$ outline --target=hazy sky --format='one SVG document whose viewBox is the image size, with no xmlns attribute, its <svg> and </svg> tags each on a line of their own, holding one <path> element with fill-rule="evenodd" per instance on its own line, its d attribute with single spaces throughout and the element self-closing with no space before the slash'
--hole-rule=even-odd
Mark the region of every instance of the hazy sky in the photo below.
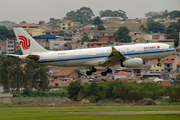
<svg viewBox="0 0 180 120">
<path fill-rule="evenodd" d="M 73 10 L 75 11 L 83 6 L 90 7 L 96 16 L 100 15 L 99 14 L 99 11 L 109 9 L 115 11 L 113 10 L 118 10 L 120 9 L 126 12 L 128 18 L 144 18 L 145 16 L 144 14 L 150 11 L 163 11 L 167 9 L 169 11 L 176 10 L 180 10 L 180 0 L 0 0 L 0 21 L 2 21 L 6 20 L 18 23 L 25 21 L 29 23 L 37 23 L 41 20 L 43 20 L 48 23 L 49 19 L 50 18 L 54 17 L 52 18 L 60 19 L 64 17 L 65 17 L 66 13 Z"/>
</svg>

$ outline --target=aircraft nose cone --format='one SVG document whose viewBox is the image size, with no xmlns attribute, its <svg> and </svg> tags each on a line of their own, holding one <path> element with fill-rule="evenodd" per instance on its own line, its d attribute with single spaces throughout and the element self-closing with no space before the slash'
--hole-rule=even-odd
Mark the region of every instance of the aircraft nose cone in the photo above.
<svg viewBox="0 0 180 120">
<path fill-rule="evenodd" d="M 173 48 L 173 52 L 176 52 L 176 50 L 177 49 Z"/>
</svg>

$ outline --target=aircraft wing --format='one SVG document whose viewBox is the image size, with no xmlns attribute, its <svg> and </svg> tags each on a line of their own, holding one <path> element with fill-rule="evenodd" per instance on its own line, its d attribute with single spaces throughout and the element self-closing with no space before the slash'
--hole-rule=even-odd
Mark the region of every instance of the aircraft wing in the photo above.
<svg viewBox="0 0 180 120">
<path fill-rule="evenodd" d="M 109 67 L 110 66 L 113 64 L 121 63 L 119 62 L 126 59 L 126 57 L 122 54 L 113 46 L 111 47 L 112 49 L 112 51 L 110 55 L 107 60 L 102 63 L 102 65 L 105 65 Z"/>
<path fill-rule="evenodd" d="M 24 55 L 10 54 L 3 54 L 2 56 L 6 57 L 7 56 L 20 57 L 18 58 L 26 59 L 32 61 L 36 61 L 40 59 L 39 55 Z"/>
<path fill-rule="evenodd" d="M 120 63 L 120 61 L 122 61 L 126 59 L 124 55 L 123 55 L 118 51 L 117 50 L 114 46 L 110 47 L 112 48 L 112 52 L 110 54 L 108 58 L 105 58 L 101 59 L 103 58 L 88 61 L 84 63 L 84 65 L 93 66 L 101 66 L 108 67 L 113 66 Z"/>
</svg>

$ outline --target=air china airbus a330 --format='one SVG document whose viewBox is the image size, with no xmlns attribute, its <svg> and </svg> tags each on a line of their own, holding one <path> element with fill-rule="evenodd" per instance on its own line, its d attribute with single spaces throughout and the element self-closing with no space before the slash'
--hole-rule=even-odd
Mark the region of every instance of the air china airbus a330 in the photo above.
<svg viewBox="0 0 180 120">
<path fill-rule="evenodd" d="M 166 57 L 172 54 L 176 51 L 175 49 L 170 47 L 170 45 L 159 43 L 136 44 L 131 45 L 117 46 L 103 47 L 97 48 L 79 49 L 75 50 L 57 51 L 49 51 L 45 49 L 41 46 L 22 28 L 14 28 L 14 31 L 20 46 L 23 53 L 23 55 L 7 54 L 11 56 L 16 56 L 22 59 L 33 61 L 37 63 L 45 64 L 54 66 L 67 67 L 88 66 L 92 67 L 92 69 L 91 70 L 86 72 L 87 75 L 91 75 L 92 73 L 97 71 L 95 67 L 96 66 L 101 66 L 106 67 L 105 71 L 101 73 L 102 77 L 107 75 L 107 73 L 111 73 L 113 71 L 108 67 L 113 66 L 119 64 L 123 67 L 139 67 L 143 65 L 143 61 L 148 60 L 158 59 L 159 62 L 161 58 L 162 58 Z M 157 64 L 160 65 L 160 63 Z"/>
</svg>

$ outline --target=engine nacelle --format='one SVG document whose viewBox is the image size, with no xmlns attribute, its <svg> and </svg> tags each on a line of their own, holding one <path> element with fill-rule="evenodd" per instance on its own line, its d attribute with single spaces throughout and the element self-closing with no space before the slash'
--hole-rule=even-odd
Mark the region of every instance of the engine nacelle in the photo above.
<svg viewBox="0 0 180 120">
<path fill-rule="evenodd" d="M 135 67 L 139 67 L 143 65 L 143 60 L 140 58 L 131 58 L 133 59 L 128 59 L 122 62 L 121 65 L 123 67 L 127 67 L 131 68 Z"/>
</svg>

